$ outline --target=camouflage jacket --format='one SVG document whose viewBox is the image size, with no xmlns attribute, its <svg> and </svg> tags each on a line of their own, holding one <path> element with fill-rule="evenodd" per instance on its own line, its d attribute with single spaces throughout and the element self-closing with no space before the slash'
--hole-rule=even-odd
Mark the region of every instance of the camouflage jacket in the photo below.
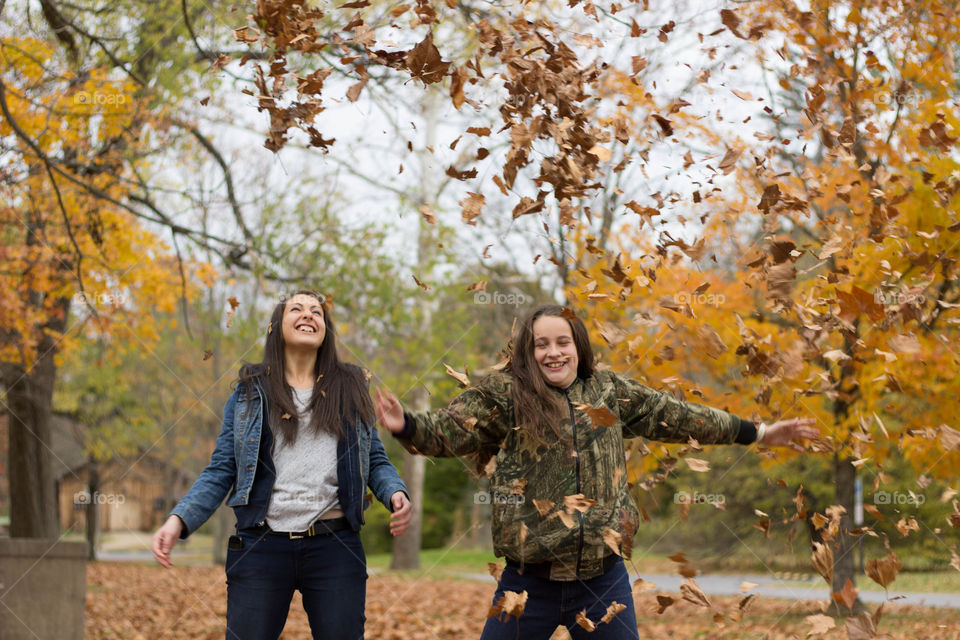
<svg viewBox="0 0 960 640">
<path fill-rule="evenodd" d="M 613 551 L 603 538 L 633 540 L 640 516 L 628 489 L 623 438 L 640 436 L 658 441 L 685 442 L 691 437 L 702 443 L 732 443 L 738 439 L 742 421 L 730 413 L 678 400 L 670 393 L 661 393 L 611 371 L 597 371 L 590 379 L 577 379 L 568 389 L 555 391 L 565 395 L 569 413 L 560 426 L 561 439 L 549 433 L 544 444 L 514 425 L 511 375 L 496 372 L 455 398 L 446 409 L 405 415 L 406 426 L 397 439 L 410 451 L 431 456 L 477 455 L 481 461 L 497 456 L 488 498 L 492 508 L 492 527 L 495 555 L 521 563 L 550 563 L 550 579 L 565 581 L 592 578 L 602 573 L 603 559 Z"/>
</svg>

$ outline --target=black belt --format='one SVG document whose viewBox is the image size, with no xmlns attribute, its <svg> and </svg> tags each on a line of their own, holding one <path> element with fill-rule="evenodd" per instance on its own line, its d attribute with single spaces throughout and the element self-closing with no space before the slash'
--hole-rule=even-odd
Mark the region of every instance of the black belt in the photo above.
<svg viewBox="0 0 960 640">
<path fill-rule="evenodd" d="M 530 575 L 549 580 L 554 562 L 528 563 L 523 564 L 506 557 L 506 565 L 511 567 L 525 575 Z M 602 566 L 602 573 L 606 573 L 617 565 L 621 558 L 615 554 L 610 554 L 603 559 Z"/>
<path fill-rule="evenodd" d="M 296 539 L 321 535 L 328 535 L 334 532 L 346 529 L 350 527 L 349 520 L 344 516 L 331 519 L 321 519 L 314 522 L 307 530 L 298 532 L 281 532 L 272 530 L 266 524 L 256 527 L 250 529 L 251 532 L 282 536 L 292 539 Z"/>
</svg>

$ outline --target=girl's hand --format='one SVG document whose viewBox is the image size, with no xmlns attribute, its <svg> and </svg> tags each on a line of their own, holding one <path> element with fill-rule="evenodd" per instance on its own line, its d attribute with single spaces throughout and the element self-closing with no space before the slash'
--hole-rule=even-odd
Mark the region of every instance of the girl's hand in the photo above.
<svg viewBox="0 0 960 640">
<path fill-rule="evenodd" d="M 393 434 L 398 434 L 402 432 L 404 427 L 404 418 L 402 405 L 396 397 L 391 392 L 382 392 L 378 388 L 375 392 L 375 410 L 377 419 L 381 426 Z"/>
<path fill-rule="evenodd" d="M 791 418 L 767 425 L 762 440 L 757 442 L 766 446 L 789 446 L 802 451 L 802 447 L 794 441 L 801 439 L 813 439 L 820 436 L 819 430 L 811 426 L 817 422 L 814 418 Z"/>
<path fill-rule="evenodd" d="M 170 560 L 170 553 L 174 545 L 179 538 L 183 528 L 183 524 L 179 517 L 175 515 L 171 515 L 168 519 L 154 535 L 152 541 L 152 548 L 156 561 L 167 569 L 174 565 Z"/>
<path fill-rule="evenodd" d="M 408 528 L 412 518 L 412 505 L 405 493 L 401 491 L 396 491 L 391 498 L 391 503 L 393 510 L 390 516 L 390 531 L 393 536 L 398 536 L 403 534 Z"/>
</svg>

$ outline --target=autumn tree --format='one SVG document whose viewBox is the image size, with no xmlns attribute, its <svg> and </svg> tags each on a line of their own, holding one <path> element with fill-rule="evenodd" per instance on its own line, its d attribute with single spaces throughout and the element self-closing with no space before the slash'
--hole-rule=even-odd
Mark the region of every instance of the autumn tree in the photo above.
<svg viewBox="0 0 960 640">
<path fill-rule="evenodd" d="M 948 478 L 957 461 L 958 435 L 951 425 L 950 400 L 958 392 L 956 371 L 957 241 L 955 114 L 944 106 L 957 97 L 953 75 L 960 17 L 950 3 L 815 3 L 806 11 L 777 3 L 751 3 L 737 13 L 725 9 L 718 17 L 734 37 L 755 42 L 761 71 L 774 82 L 759 99 L 741 90 L 744 101 L 764 100 L 766 117 L 748 135 L 700 137 L 719 148 L 689 195 L 648 212 L 645 221 L 691 209 L 702 219 L 695 238 L 661 226 L 653 237 L 628 224 L 617 248 L 581 277 L 571 295 L 596 309 L 596 333 L 614 346 L 613 359 L 627 366 L 641 364 L 653 383 L 757 419 L 802 414 L 817 416 L 824 438 L 812 447 L 830 457 L 835 494 L 832 505 L 797 505 L 797 517 L 813 519 L 814 563 L 828 581 L 840 612 L 858 611 L 853 566 L 853 536 L 872 533 L 871 522 L 855 531 L 852 522 L 855 477 L 863 474 L 877 493 L 890 481 L 883 467 L 892 447 L 898 448 L 920 475 Z M 897 527 L 902 535 L 939 526 L 900 513 Z M 886 508 L 868 507 L 875 525 Z"/>
</svg>

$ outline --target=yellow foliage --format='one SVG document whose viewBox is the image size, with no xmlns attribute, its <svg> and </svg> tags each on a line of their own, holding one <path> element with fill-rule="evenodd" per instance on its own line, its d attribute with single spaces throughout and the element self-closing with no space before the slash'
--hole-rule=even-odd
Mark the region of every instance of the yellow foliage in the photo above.
<svg viewBox="0 0 960 640">
<path fill-rule="evenodd" d="M 0 173 L 0 216 L 4 269 L 0 275 L 0 325 L 11 338 L 0 347 L 0 360 L 29 368 L 36 357 L 36 346 L 43 332 L 51 333 L 59 352 L 70 349 L 81 331 L 95 331 L 116 341 L 148 342 L 157 338 L 153 312 L 174 310 L 182 294 L 192 299 L 201 283 L 212 281 L 211 266 L 184 260 L 185 283 L 181 282 L 180 268 L 168 245 L 127 211 L 111 203 L 108 198 L 122 203 L 135 160 L 139 134 L 151 120 L 133 85 L 94 68 L 83 79 L 56 67 L 57 61 L 45 43 L 31 38 L 5 37 L 0 42 L 0 63 L 11 120 L 0 119 L 0 133 L 18 152 Z M 65 326 L 65 314 L 72 312 L 76 321 L 62 333 L 55 328 Z M 92 189 L 107 197 L 94 197 Z"/>
</svg>

